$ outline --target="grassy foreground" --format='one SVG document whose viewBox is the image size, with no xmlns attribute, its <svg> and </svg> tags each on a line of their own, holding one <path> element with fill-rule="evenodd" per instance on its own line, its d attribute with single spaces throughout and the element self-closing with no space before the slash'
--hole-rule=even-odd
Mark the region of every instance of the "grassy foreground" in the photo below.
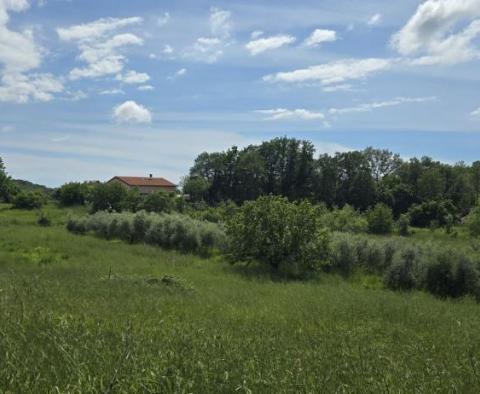
<svg viewBox="0 0 480 394">
<path fill-rule="evenodd" d="M 403 294 L 382 290 L 375 290 L 331 276 L 324 276 L 314 282 L 278 282 L 245 274 L 229 266 L 219 258 L 208 260 L 141 245 L 133 245 L 68 234 L 62 223 L 67 211 L 53 211 L 54 227 L 42 228 L 37 225 L 35 213 L 19 212 L 0 207 L 0 392 L 27 393 L 149 392 L 168 393 L 246 392 L 261 393 L 363 392 L 380 393 L 477 393 L 480 389 L 480 306 L 470 300 L 442 301 L 422 293 Z"/>
</svg>

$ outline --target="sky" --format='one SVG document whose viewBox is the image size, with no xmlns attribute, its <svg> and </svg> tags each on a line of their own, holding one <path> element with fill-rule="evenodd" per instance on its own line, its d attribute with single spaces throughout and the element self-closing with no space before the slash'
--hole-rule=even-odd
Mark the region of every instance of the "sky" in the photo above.
<svg viewBox="0 0 480 394">
<path fill-rule="evenodd" d="M 302 0 L 292 1 L 113 0 L 0 0 L 0 153 L 11 176 L 55 187 L 69 181 L 106 180 L 116 175 L 146 176 L 151 173 L 179 183 L 200 152 L 225 150 L 234 145 L 242 147 L 276 137 L 285 136 L 311 140 L 321 154 L 373 147 L 390 149 L 406 158 L 427 155 L 447 163 L 480 161 L 480 0 Z"/>
</svg>

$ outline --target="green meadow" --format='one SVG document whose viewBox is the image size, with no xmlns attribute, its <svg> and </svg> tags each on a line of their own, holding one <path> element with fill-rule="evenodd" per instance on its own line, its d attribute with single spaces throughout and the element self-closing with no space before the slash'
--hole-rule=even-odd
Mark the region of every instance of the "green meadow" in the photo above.
<svg viewBox="0 0 480 394">
<path fill-rule="evenodd" d="M 130 393 L 134 392 L 189 393 L 225 392 L 262 393 L 364 392 L 369 393 L 477 393 L 480 389 L 480 309 L 473 299 L 441 300 L 422 292 L 403 293 L 386 290 L 364 277 L 355 275 L 347 280 L 334 275 L 321 275 L 309 281 L 284 281 L 254 271 L 252 267 L 232 267 L 219 256 L 206 259 L 148 246 L 74 235 L 65 230 L 66 216 L 73 210 L 50 208 L 52 227 L 38 227 L 37 213 L 12 210 L 3 204 L 0 211 L 0 393 L 86 393 L 91 392 Z"/>
</svg>

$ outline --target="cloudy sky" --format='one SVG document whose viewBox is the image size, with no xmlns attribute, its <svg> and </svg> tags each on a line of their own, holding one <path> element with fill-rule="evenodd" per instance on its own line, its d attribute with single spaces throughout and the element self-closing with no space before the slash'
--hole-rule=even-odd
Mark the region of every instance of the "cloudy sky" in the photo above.
<svg viewBox="0 0 480 394">
<path fill-rule="evenodd" d="M 405 157 L 428 155 L 451 163 L 461 160 L 470 162 L 480 158 L 480 0 L 299 0 L 259 1 L 149 0 L 0 0 L 0 154 L 12 176 L 54 186 L 73 180 L 107 179 L 114 175 L 140 175 L 153 173 L 177 182 L 186 174 L 198 152 L 223 150 L 233 145 L 243 146 L 281 135 L 313 140 L 319 152 L 331 152 L 372 146 L 391 149 Z"/>
</svg>

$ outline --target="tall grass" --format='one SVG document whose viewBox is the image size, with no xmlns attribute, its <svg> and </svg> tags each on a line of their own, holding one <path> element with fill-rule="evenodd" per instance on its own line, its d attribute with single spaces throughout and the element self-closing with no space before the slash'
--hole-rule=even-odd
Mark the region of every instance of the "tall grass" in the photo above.
<svg viewBox="0 0 480 394">
<path fill-rule="evenodd" d="M 56 220 L 51 227 L 38 227 L 33 211 L 13 221 L 12 212 L 0 211 L 0 392 L 25 393 L 212 393 L 296 393 L 329 392 L 420 393 L 443 392 L 475 393 L 480 390 L 480 307 L 470 300 L 442 301 L 421 292 L 401 293 L 378 289 L 370 290 L 334 275 L 323 275 L 315 282 L 279 282 L 240 275 L 217 258 L 203 259 L 143 244 L 130 244 L 86 235 L 82 237 L 69 233 Z M 41 246 L 42 259 L 57 255 L 47 264 L 25 257 L 38 251 Z M 186 286 L 171 286 L 163 279 L 170 276 Z"/>
</svg>

